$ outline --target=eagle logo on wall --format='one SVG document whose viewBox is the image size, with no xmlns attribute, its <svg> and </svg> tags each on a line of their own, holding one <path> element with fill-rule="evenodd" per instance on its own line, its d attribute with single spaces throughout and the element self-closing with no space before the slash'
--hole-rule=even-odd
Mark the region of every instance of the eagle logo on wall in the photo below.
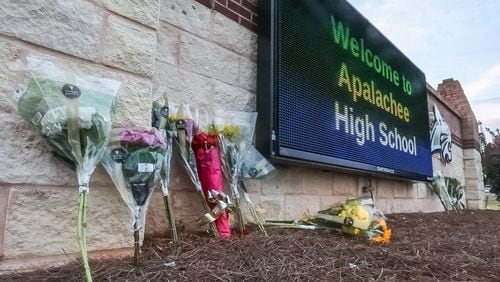
<svg viewBox="0 0 500 282">
<path fill-rule="evenodd" d="M 436 104 L 434 104 L 433 109 L 433 114 L 434 124 L 432 128 L 431 135 L 431 150 L 432 154 L 436 153 L 440 153 L 441 160 L 443 164 L 451 163 L 452 159 L 452 137 L 451 132 L 448 125 L 443 118 Z"/>
</svg>

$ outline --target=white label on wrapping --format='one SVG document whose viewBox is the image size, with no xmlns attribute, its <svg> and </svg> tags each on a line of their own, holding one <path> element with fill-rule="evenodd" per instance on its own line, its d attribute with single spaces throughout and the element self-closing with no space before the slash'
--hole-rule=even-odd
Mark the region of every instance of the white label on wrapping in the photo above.
<svg viewBox="0 0 500 282">
<path fill-rule="evenodd" d="M 43 117 L 41 113 L 40 112 L 36 112 L 36 113 L 32 118 L 32 120 L 31 120 L 33 124 L 38 125 Z"/>
<path fill-rule="evenodd" d="M 148 163 L 139 163 L 138 166 L 138 172 L 154 172 L 154 164 Z"/>
</svg>

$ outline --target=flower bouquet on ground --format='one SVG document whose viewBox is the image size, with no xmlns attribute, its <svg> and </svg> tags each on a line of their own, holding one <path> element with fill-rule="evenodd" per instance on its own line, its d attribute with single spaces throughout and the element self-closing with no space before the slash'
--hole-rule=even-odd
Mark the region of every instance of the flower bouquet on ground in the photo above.
<svg viewBox="0 0 500 282">
<path fill-rule="evenodd" d="M 171 135 L 180 157 L 182 164 L 199 194 L 201 203 L 205 213 L 203 216 L 204 219 L 200 221 L 200 224 L 204 224 L 208 223 L 210 230 L 216 238 L 220 237 L 215 224 L 216 217 L 215 219 L 207 202 L 207 197 L 202 189 L 202 184 L 198 175 L 195 153 L 192 148 L 193 138 L 193 134 L 197 135 L 198 125 L 194 120 L 188 105 L 186 104 L 181 104 L 177 107 L 172 104 L 169 104 L 169 108 L 171 112 L 171 117 L 167 123 L 167 130 Z"/>
<path fill-rule="evenodd" d="M 140 245 L 139 241 L 140 230 L 144 227 L 145 219 L 153 190 L 154 186 L 158 184 L 160 170 L 163 165 L 166 149 L 166 144 L 160 132 L 156 129 L 130 128 L 123 129 L 115 129 L 116 133 L 113 136 L 102 161 L 104 167 L 111 177 L 122 198 L 130 209 L 132 216 L 132 225 L 134 232 L 134 265 L 138 267 L 138 259 L 140 251 Z"/>
<path fill-rule="evenodd" d="M 362 198 L 348 200 L 319 212 L 314 216 L 306 214 L 303 219 L 292 221 L 267 221 L 266 225 L 277 227 L 286 228 L 313 229 L 335 229 L 340 231 L 345 234 L 365 238 L 372 242 L 385 243 L 389 243 L 392 232 L 387 226 L 385 217 L 381 211 L 374 207 L 373 199 L 369 198 Z"/>
<path fill-rule="evenodd" d="M 244 198 L 247 202 L 252 215 L 261 232 L 267 234 L 261 220 L 258 216 L 241 179 L 242 173 L 242 167 L 248 150 L 252 147 L 252 143 L 257 113 L 253 112 L 219 111 L 215 111 L 215 123 L 219 130 L 219 139 L 221 151 L 222 168 L 225 176 L 229 183 L 231 190 L 231 195 L 235 206 L 236 220 L 239 226 L 240 234 L 244 234 L 244 224 L 241 209 L 241 197 L 239 187 L 242 187 L 244 194 Z M 249 162 L 246 167 L 250 166 Z"/>
<path fill-rule="evenodd" d="M 438 196 L 446 212 L 454 211 L 459 212 L 465 209 L 465 197 L 464 188 L 457 179 L 443 176 L 440 172 L 436 172 L 434 176 L 431 184 L 427 184 L 428 188 L 436 195 Z"/>
<path fill-rule="evenodd" d="M 167 127 L 169 115 L 169 110 L 166 96 L 164 102 L 158 101 L 153 102 L 152 113 L 152 126 L 160 131 L 166 142 L 166 147 L 163 165 L 160 171 L 162 193 L 168 226 L 172 240 L 176 244 L 179 242 L 175 220 L 170 198 L 169 186 L 170 180 L 171 161 L 172 153 L 172 131 L 167 131 Z"/>
<path fill-rule="evenodd" d="M 91 275 L 88 263 L 86 235 L 88 198 L 90 178 L 103 155 L 109 140 L 109 133 L 111 129 L 111 117 L 116 95 L 120 86 L 119 81 L 95 77 L 75 72 L 68 66 L 28 56 L 22 63 L 18 64 L 20 76 L 24 79 L 19 81 L 15 96 L 18 111 L 22 118 L 36 128 L 45 140 L 54 155 L 76 171 L 79 191 L 79 204 L 77 222 L 77 235 L 87 281 L 91 281 Z"/>
</svg>

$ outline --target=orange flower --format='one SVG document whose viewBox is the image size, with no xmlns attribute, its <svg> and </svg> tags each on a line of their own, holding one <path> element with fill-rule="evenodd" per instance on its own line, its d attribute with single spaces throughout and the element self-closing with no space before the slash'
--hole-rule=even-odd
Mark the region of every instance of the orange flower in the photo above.
<svg viewBox="0 0 500 282">
<path fill-rule="evenodd" d="M 390 238 L 392 234 L 392 230 L 388 228 L 386 223 L 385 220 L 381 219 L 377 220 L 381 230 L 383 233 L 382 235 L 373 237 L 371 240 L 375 242 L 382 243 L 388 243 L 390 242 Z"/>
</svg>

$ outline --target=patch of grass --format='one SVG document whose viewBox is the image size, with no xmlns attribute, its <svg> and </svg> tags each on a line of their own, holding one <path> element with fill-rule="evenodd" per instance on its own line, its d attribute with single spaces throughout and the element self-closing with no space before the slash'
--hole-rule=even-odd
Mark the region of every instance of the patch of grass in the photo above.
<svg viewBox="0 0 500 282">
<path fill-rule="evenodd" d="M 496 198 L 492 196 L 488 195 L 487 202 L 487 207 L 485 207 L 489 210 L 500 210 L 500 201 L 496 200 Z"/>
</svg>

